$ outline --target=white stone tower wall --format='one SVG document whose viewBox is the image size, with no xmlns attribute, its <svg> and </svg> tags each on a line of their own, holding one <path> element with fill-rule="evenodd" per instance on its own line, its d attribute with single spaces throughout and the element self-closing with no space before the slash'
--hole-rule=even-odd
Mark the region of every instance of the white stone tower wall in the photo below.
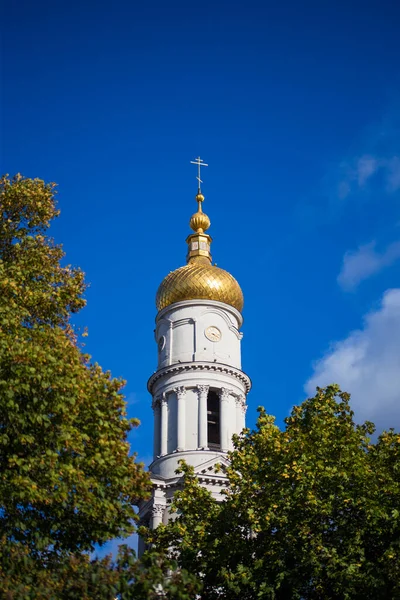
<svg viewBox="0 0 400 600">
<path fill-rule="evenodd" d="M 227 452 L 233 449 L 232 436 L 241 432 L 245 426 L 246 398 L 251 386 L 250 378 L 241 371 L 241 334 L 242 316 L 235 308 L 220 302 L 209 300 L 187 300 L 170 305 L 158 313 L 156 320 L 155 339 L 158 349 L 158 368 L 149 379 L 148 388 L 151 394 L 154 413 L 154 459 L 149 468 L 154 488 L 152 498 L 138 508 L 141 521 L 153 528 L 170 518 L 168 504 L 180 483 L 180 476 L 175 473 L 181 459 L 192 465 L 199 480 L 217 499 L 221 497 L 221 491 L 228 483 L 223 471 L 215 472 L 215 463 L 221 464 L 224 470 L 228 465 Z M 208 445 L 208 396 L 210 391 L 217 393 L 220 425 L 219 432 L 219 447 Z M 143 552 L 143 541 L 138 552 Z"/>
<path fill-rule="evenodd" d="M 150 471 L 162 477 L 172 477 L 181 458 L 195 467 L 233 449 L 232 436 L 240 432 L 245 426 L 246 395 L 250 388 L 250 380 L 241 370 L 240 347 L 242 335 L 239 330 L 243 319 L 237 310 L 225 304 L 214 301 L 192 300 L 173 304 L 157 314 L 155 336 L 158 349 L 158 369 L 149 380 L 149 390 L 153 397 L 154 421 L 154 458 Z M 220 448 L 208 448 L 207 399 L 209 391 L 215 391 L 219 399 L 220 433 Z M 210 339 L 210 327 L 215 339 Z"/>
<path fill-rule="evenodd" d="M 203 361 L 210 362 L 218 362 L 236 367 L 237 369 L 241 369 L 241 361 L 240 344 L 242 336 L 239 330 L 242 323 L 242 318 L 239 312 L 235 309 L 219 302 L 198 300 L 175 303 L 159 313 L 157 317 L 155 335 L 159 350 L 158 361 L 158 368 L 181 362 Z M 208 327 L 217 327 L 221 333 L 221 340 L 214 342 L 206 337 L 205 332 Z"/>
</svg>

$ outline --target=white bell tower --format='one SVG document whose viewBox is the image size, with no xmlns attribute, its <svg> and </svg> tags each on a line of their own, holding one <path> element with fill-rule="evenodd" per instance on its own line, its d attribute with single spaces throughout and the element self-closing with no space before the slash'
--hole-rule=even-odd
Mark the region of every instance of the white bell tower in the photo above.
<svg viewBox="0 0 400 600">
<path fill-rule="evenodd" d="M 205 233 L 211 222 L 202 209 L 203 197 L 198 174 L 199 186 L 197 197 L 198 210 L 191 218 L 190 225 L 194 232 L 187 239 L 188 247 L 187 264 L 168 274 L 159 287 L 156 299 L 157 309 L 155 339 L 158 350 L 158 367 L 148 382 L 154 414 L 154 457 L 149 468 L 153 485 L 152 498 L 139 506 L 139 516 L 142 522 L 153 528 L 168 521 L 169 515 L 168 505 L 175 491 L 180 486 L 180 477 L 175 472 L 181 459 L 193 466 L 200 482 L 218 498 L 222 488 L 228 484 L 223 471 L 216 473 L 215 464 L 228 465 L 227 452 L 232 449 L 232 435 L 240 433 L 245 426 L 246 398 L 251 386 L 250 378 L 241 370 L 241 334 L 243 297 L 239 284 L 229 273 L 213 265 L 210 252 L 211 237 Z M 139 544 L 139 554 L 143 551 L 143 543 Z M 199 157 L 194 164 L 203 165 Z"/>
</svg>

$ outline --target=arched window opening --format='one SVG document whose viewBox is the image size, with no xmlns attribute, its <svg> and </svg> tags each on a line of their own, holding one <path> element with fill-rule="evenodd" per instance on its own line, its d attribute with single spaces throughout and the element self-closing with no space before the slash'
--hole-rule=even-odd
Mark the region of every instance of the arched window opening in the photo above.
<svg viewBox="0 0 400 600">
<path fill-rule="evenodd" d="M 214 391 L 210 390 L 208 394 L 207 403 L 207 418 L 208 440 L 208 445 L 210 449 L 220 449 L 221 445 L 220 440 L 220 403 L 218 394 Z"/>
</svg>

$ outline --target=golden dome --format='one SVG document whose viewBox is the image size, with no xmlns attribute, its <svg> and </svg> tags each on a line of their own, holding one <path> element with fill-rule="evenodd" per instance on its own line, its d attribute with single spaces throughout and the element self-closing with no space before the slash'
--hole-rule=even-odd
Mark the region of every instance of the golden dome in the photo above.
<svg viewBox="0 0 400 600">
<path fill-rule="evenodd" d="M 226 271 L 218 267 L 208 264 L 197 262 L 189 262 L 188 264 L 175 270 L 167 275 L 162 282 L 158 289 L 156 297 L 156 304 L 159 311 L 172 304 L 179 301 L 199 299 L 206 300 L 213 300 L 225 303 L 235 308 L 240 312 L 242 312 L 244 300 L 242 291 L 238 283 L 233 276 Z"/>
<path fill-rule="evenodd" d="M 196 199 L 198 206 L 198 211 L 190 218 L 190 227 L 195 231 L 186 240 L 188 244 L 187 265 L 183 266 L 168 274 L 164 279 L 158 289 L 156 297 L 156 304 L 159 311 L 176 302 L 187 300 L 212 300 L 222 302 L 235 308 L 240 312 L 242 312 L 244 300 L 241 288 L 235 278 L 226 271 L 211 264 L 210 244 L 212 240 L 210 236 L 204 232 L 210 225 L 210 219 L 202 210 L 202 204 L 204 197 L 199 189 Z"/>
</svg>

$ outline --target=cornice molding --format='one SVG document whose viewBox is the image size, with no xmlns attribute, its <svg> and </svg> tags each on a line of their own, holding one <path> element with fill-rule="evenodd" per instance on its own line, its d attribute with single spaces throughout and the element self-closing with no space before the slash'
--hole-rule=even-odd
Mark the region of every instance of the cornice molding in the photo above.
<svg viewBox="0 0 400 600">
<path fill-rule="evenodd" d="M 176 302 L 166 307 L 159 312 L 156 317 L 156 322 L 162 319 L 170 320 L 166 315 L 171 312 L 181 307 L 190 306 L 203 306 L 207 308 L 215 307 L 233 313 L 239 323 L 239 328 L 243 322 L 243 316 L 237 309 L 230 305 L 219 301 L 214 300 L 202 299 L 193 299 L 191 300 L 185 300 Z"/>
<path fill-rule="evenodd" d="M 244 384 L 247 394 L 251 388 L 251 380 L 244 372 L 231 366 L 217 363 L 203 362 L 191 362 L 189 363 L 179 363 L 167 366 L 157 371 L 149 378 L 147 386 L 150 393 L 152 395 L 154 385 L 158 380 L 166 376 L 179 373 L 194 371 L 202 371 L 227 374 L 237 379 Z"/>
</svg>

